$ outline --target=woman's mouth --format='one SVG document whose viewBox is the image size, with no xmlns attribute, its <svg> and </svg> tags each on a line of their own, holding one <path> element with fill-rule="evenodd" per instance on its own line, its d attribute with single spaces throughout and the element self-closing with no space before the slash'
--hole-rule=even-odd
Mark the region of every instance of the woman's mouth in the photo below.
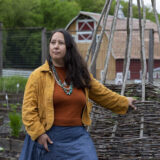
<svg viewBox="0 0 160 160">
<path fill-rule="evenodd" d="M 59 52 L 53 52 L 53 54 L 57 55 L 61 53 Z"/>
</svg>

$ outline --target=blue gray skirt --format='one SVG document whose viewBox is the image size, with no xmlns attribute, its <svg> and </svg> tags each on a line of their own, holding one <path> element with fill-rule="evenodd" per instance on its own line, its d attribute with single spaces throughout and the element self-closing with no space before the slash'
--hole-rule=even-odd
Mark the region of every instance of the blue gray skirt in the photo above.
<svg viewBox="0 0 160 160">
<path fill-rule="evenodd" d="M 90 136 L 86 130 L 83 126 L 69 127 L 67 127 L 53 126 L 47 133 L 53 142 L 53 144 L 48 144 L 48 148 L 50 151 L 48 152 L 46 151 L 42 145 L 41 145 L 36 141 L 32 141 L 29 135 L 26 135 L 26 136 L 22 150 L 19 160 L 98 160 L 95 148 Z"/>
</svg>

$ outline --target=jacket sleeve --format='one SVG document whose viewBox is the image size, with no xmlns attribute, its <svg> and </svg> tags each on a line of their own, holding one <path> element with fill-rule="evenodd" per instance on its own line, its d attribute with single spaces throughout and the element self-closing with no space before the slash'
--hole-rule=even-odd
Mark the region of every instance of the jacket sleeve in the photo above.
<svg viewBox="0 0 160 160">
<path fill-rule="evenodd" d="M 45 133 L 45 130 L 43 126 L 40 122 L 40 120 L 38 110 L 38 84 L 36 79 L 37 79 L 35 75 L 33 74 L 31 74 L 27 82 L 25 89 L 23 102 L 22 111 L 22 120 L 25 126 L 27 132 L 31 137 L 32 140 L 34 140 L 42 134 Z"/>
<path fill-rule="evenodd" d="M 122 96 L 117 93 L 112 91 L 106 87 L 98 81 L 91 75 L 91 89 L 89 89 L 89 98 L 98 104 L 110 110 L 115 113 L 120 114 L 124 114 L 126 113 L 128 109 L 129 103 L 126 97 L 124 96 Z"/>
</svg>

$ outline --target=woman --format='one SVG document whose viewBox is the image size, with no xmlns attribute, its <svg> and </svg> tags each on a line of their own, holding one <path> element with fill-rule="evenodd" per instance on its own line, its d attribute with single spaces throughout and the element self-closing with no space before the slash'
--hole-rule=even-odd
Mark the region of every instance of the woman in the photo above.
<svg viewBox="0 0 160 160">
<path fill-rule="evenodd" d="M 88 71 L 85 63 L 78 51 L 75 43 L 71 35 L 65 30 L 61 29 L 54 31 L 51 37 L 49 45 L 49 55 L 48 60 L 31 74 L 26 85 L 22 111 L 22 117 L 27 133 L 21 155 L 20 160 L 73 160 L 98 160 L 94 145 L 88 133 L 85 129 L 85 126 L 91 125 L 91 120 L 89 116 L 92 106 L 88 99 L 89 98 L 102 106 L 118 114 L 126 114 L 129 105 L 134 109 L 136 108 L 133 104 L 134 99 L 129 97 L 122 96 L 108 89 L 96 80 L 93 77 Z"/>
</svg>

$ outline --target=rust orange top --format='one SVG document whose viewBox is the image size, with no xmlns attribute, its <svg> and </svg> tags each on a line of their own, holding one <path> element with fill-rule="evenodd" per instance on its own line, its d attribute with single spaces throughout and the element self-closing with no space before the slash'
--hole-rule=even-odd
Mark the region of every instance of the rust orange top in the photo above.
<svg viewBox="0 0 160 160">
<path fill-rule="evenodd" d="M 60 86 L 56 83 L 55 83 L 53 96 L 54 110 L 54 124 L 52 125 L 61 126 L 81 126 L 82 124 L 82 111 L 86 103 L 86 99 L 85 94 L 82 89 L 73 88 L 73 91 L 71 95 L 67 95 Z M 55 67 L 59 77 L 63 84 L 66 75 L 65 68 L 61 67 Z"/>
</svg>

